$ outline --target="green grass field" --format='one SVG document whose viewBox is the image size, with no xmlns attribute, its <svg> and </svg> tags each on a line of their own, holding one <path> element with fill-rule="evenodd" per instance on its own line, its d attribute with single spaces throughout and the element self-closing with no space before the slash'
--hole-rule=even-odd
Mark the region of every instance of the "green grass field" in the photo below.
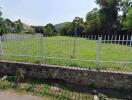
<svg viewBox="0 0 132 100">
<path fill-rule="evenodd" d="M 84 68 L 95 69 L 97 66 L 96 60 L 97 58 L 97 41 L 85 39 L 86 38 L 77 38 L 76 43 L 75 50 L 75 54 L 73 54 L 74 48 L 74 42 L 75 38 L 73 37 L 60 36 L 57 36 L 53 37 L 43 37 L 43 39 L 42 39 L 39 37 L 34 37 L 30 39 L 26 39 L 22 41 L 4 41 L 3 44 L 3 49 L 5 56 L 1 59 L 7 60 L 23 62 L 42 63 L 55 65 L 66 66 L 72 66 Z M 127 46 L 119 44 L 106 43 L 102 43 L 101 45 L 100 58 L 101 62 L 99 67 L 104 70 L 126 71 L 132 71 L 132 64 L 128 64 L 112 63 L 114 61 L 123 62 L 132 62 L 132 47 Z M 101 61 L 108 61 L 107 63 Z M 113 61 L 112 62 L 108 62 L 111 61 Z M 25 56 L 28 55 L 30 56 Z M 41 57 L 44 56 L 43 58 Z"/>
</svg>

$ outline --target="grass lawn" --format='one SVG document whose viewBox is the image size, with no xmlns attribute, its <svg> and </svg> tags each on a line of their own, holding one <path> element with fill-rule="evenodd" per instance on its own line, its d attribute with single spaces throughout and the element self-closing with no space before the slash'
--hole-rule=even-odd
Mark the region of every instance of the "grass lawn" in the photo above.
<svg viewBox="0 0 132 100">
<path fill-rule="evenodd" d="M 3 44 L 3 49 L 5 56 L 1 59 L 7 60 L 23 62 L 42 63 L 64 66 L 72 66 L 84 68 L 95 69 L 97 66 L 96 60 L 97 58 L 97 41 L 93 40 L 89 40 L 84 38 L 77 38 L 75 46 L 75 54 L 73 53 L 74 49 L 74 42 L 75 38 L 73 37 L 60 36 L 56 36 L 54 37 L 43 37 L 42 39 L 39 37 L 34 37 L 32 38 L 19 41 L 4 41 Z M 108 70 L 125 71 L 132 71 L 132 64 L 126 64 L 116 63 L 112 63 L 113 61 L 124 62 L 132 62 L 132 47 L 127 46 L 119 44 L 106 43 L 102 43 L 101 45 L 100 58 L 101 62 L 99 67 L 104 70 Z M 108 61 L 107 63 L 102 61 Z M 41 57 L 44 56 L 43 58 Z"/>
</svg>

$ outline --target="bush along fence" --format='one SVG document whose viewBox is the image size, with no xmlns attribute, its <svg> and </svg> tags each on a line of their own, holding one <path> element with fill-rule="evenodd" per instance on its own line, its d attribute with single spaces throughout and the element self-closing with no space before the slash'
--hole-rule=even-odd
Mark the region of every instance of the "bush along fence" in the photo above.
<svg viewBox="0 0 132 100">
<path fill-rule="evenodd" d="M 132 70 L 132 36 L 130 35 L 109 35 L 97 36 L 93 35 L 85 36 L 63 36 L 59 35 L 55 36 L 44 36 L 40 34 L 35 35 L 27 34 L 5 34 L 7 35 L 0 36 L 0 59 L 5 60 L 11 61 L 26 62 L 55 65 L 62 66 L 73 66 L 78 68 L 86 68 L 91 69 L 106 70 L 127 71 L 131 72 Z"/>
</svg>

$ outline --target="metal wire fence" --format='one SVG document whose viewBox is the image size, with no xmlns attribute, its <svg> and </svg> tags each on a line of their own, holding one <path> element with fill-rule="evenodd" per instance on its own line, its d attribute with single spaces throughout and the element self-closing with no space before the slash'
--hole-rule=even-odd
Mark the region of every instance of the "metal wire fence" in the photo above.
<svg viewBox="0 0 132 100">
<path fill-rule="evenodd" d="M 76 36 L 78 37 L 72 36 L 64 36 L 60 35 L 54 36 L 44 36 L 40 34 L 35 35 L 27 34 L 8 34 L 0 37 L 0 59 L 5 60 L 17 61 L 22 62 L 27 62 L 45 64 L 49 64 L 61 66 L 68 66 L 72 67 L 73 66 L 78 68 L 97 69 L 106 70 L 127 71 L 132 71 L 132 36 L 128 35 L 129 36 L 123 35 L 109 35 L 97 36 L 93 35 L 85 36 Z"/>
</svg>

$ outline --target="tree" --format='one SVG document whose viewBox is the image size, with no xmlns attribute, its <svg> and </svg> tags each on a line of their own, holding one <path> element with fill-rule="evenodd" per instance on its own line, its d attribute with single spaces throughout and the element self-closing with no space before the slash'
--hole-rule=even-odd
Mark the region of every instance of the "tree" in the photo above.
<svg viewBox="0 0 132 100">
<path fill-rule="evenodd" d="M 13 22 L 8 19 L 5 19 L 5 21 L 2 17 L 2 13 L 0 9 L 0 33 L 1 35 L 7 33 L 13 33 L 11 32 L 21 33 L 23 30 L 23 23 L 20 21 L 22 20 L 20 20 Z"/>
<path fill-rule="evenodd" d="M 84 23 L 83 18 L 78 18 L 78 20 L 76 20 L 74 19 L 73 21 L 66 24 L 65 24 L 61 30 L 61 34 L 66 35 L 70 35 L 74 36 L 75 34 L 75 29 L 78 29 L 76 31 L 78 36 L 79 35 L 84 35 L 85 31 L 85 27 Z"/>
<path fill-rule="evenodd" d="M 2 13 L 0 9 L 0 23 L 1 23 L 3 19 L 2 18 Z"/>
<path fill-rule="evenodd" d="M 85 25 L 85 32 L 88 34 L 99 34 L 100 32 L 101 22 L 100 18 L 101 20 L 100 15 L 100 13 L 98 9 L 96 8 L 93 9 L 93 10 L 87 13 Z"/>
<path fill-rule="evenodd" d="M 84 35 L 85 31 L 85 27 L 84 23 L 83 18 L 77 17 L 78 20 L 75 19 L 77 18 L 74 19 L 72 23 L 73 25 L 73 30 L 74 32 L 73 32 L 75 36 L 75 31 L 76 29 L 77 35 Z"/>
<path fill-rule="evenodd" d="M 16 33 L 22 33 L 24 29 L 23 26 L 23 24 L 20 19 L 17 21 L 15 21 L 15 23 Z"/>
<path fill-rule="evenodd" d="M 5 19 L 4 22 L 6 33 L 12 33 L 12 21 L 8 19 Z"/>
<path fill-rule="evenodd" d="M 96 18 L 98 11 L 97 7 L 96 9 L 95 7 L 93 10 L 87 13 L 86 17 L 86 21 L 90 21 L 94 19 L 95 18 Z"/>
<path fill-rule="evenodd" d="M 119 5 L 119 9 L 123 14 L 122 13 L 122 18 L 124 21 L 126 17 L 129 10 L 132 6 L 132 1 L 130 0 L 120 0 Z"/>
<path fill-rule="evenodd" d="M 130 30 L 128 31 L 132 32 L 132 7 L 130 10 L 129 8 L 128 15 L 127 14 L 126 19 L 123 23 L 125 29 Z"/>
<path fill-rule="evenodd" d="M 57 32 L 54 25 L 50 23 L 45 26 L 44 27 L 44 33 L 47 37 L 48 36 L 56 35 L 56 31 Z"/>
<path fill-rule="evenodd" d="M 0 10 L 0 35 L 4 34 L 5 32 L 5 27 L 4 22 L 2 16 L 2 12 Z"/>
<path fill-rule="evenodd" d="M 44 27 L 42 26 L 31 26 L 33 29 L 34 27 L 35 33 L 42 33 L 43 35 L 44 31 Z"/>
<path fill-rule="evenodd" d="M 72 27 L 72 23 L 67 23 L 60 29 L 60 33 L 63 35 L 70 35 L 71 27 Z"/>
<path fill-rule="evenodd" d="M 109 34 L 113 33 L 115 28 L 117 28 L 118 24 L 117 26 L 118 21 L 117 23 L 118 15 L 118 11 L 117 7 L 118 7 L 119 0 L 96 0 L 97 4 L 99 4 L 101 9 L 100 10 L 100 19 L 101 17 L 100 21 L 101 19 L 102 28 L 99 30 L 103 30 L 100 32 L 104 34 Z"/>
</svg>

